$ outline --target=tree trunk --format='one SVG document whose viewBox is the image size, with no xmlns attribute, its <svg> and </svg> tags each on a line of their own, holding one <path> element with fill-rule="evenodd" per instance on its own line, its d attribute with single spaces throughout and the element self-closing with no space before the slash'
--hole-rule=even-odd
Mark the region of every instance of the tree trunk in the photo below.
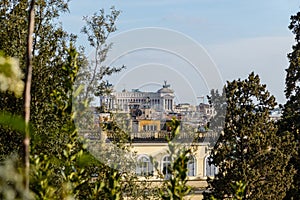
<svg viewBox="0 0 300 200">
<path fill-rule="evenodd" d="M 32 70 L 32 56 L 33 58 L 32 51 L 33 42 L 34 22 L 35 12 L 34 10 L 35 0 L 31 0 L 29 7 L 28 24 L 28 28 L 27 49 L 27 59 L 26 68 L 27 68 L 26 72 L 25 93 L 24 92 L 25 110 L 25 127 L 24 148 L 24 156 L 23 161 L 24 159 L 25 173 L 24 186 L 27 193 L 28 195 L 29 191 L 29 182 L 30 160 L 30 130 L 29 126 L 30 116 L 30 112 L 31 92 Z"/>
</svg>

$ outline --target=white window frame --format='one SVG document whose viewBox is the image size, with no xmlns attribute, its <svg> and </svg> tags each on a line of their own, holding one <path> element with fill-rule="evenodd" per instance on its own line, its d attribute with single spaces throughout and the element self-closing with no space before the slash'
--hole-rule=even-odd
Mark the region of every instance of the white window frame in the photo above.
<svg viewBox="0 0 300 200">
<path fill-rule="evenodd" d="M 165 177 L 165 179 L 169 179 L 171 175 L 172 174 L 168 173 L 168 167 L 172 166 L 171 165 L 171 157 L 170 155 L 166 155 L 162 158 L 161 167 L 161 171 L 162 173 Z"/>
<path fill-rule="evenodd" d="M 197 167 L 196 163 L 197 161 L 195 157 L 191 155 L 190 157 L 189 155 L 189 159 L 187 165 L 188 172 L 187 170 L 188 176 L 196 176 L 196 168 L 197 170 L 196 166 Z"/>
<path fill-rule="evenodd" d="M 148 155 L 143 155 L 145 154 L 138 156 L 137 161 L 136 170 L 136 174 L 139 176 L 149 176 L 153 175 L 154 170 L 153 168 L 153 164 L 150 159 Z"/>
</svg>

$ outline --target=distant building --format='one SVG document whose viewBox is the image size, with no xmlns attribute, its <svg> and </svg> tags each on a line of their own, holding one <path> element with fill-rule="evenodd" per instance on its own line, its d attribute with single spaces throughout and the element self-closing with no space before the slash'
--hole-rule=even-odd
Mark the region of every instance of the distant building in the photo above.
<svg viewBox="0 0 300 200">
<path fill-rule="evenodd" d="M 195 112 L 195 106 L 191 105 L 188 103 L 180 103 L 176 105 L 174 110 L 177 112 L 183 113 L 184 112 L 188 112 L 190 111 Z"/>
<path fill-rule="evenodd" d="M 141 106 L 144 105 L 148 105 L 152 108 L 158 111 L 167 112 L 169 112 L 173 110 L 174 102 L 174 92 L 170 87 L 165 80 L 165 82 L 161 89 L 160 89 L 156 92 L 145 92 L 141 91 L 138 89 L 133 89 L 132 91 L 128 91 L 124 90 L 120 92 L 113 92 L 109 97 L 105 97 L 104 100 L 109 111 L 110 110 L 115 110 L 121 112 L 129 112 L 131 108 L 133 105 L 137 105 Z"/>
<path fill-rule="evenodd" d="M 128 135 L 132 145 L 132 151 L 137 154 L 137 160 L 136 173 L 143 181 L 146 176 L 150 176 L 149 181 L 153 181 L 158 184 L 163 181 L 156 176 L 160 173 L 165 175 L 164 179 L 168 179 L 168 167 L 171 162 L 171 158 L 167 151 L 168 147 L 168 141 L 172 136 L 172 130 L 171 121 L 175 118 L 181 123 L 180 130 L 180 135 L 176 139 L 180 145 L 191 145 L 193 151 L 189 158 L 187 176 L 188 174 L 188 184 L 194 188 L 195 192 L 193 199 L 197 199 L 201 198 L 201 194 L 207 186 L 206 177 L 213 177 L 217 172 L 217 168 L 209 162 L 209 156 L 210 148 L 209 143 L 204 140 L 212 136 L 203 128 L 209 119 L 214 113 L 214 109 L 207 104 L 191 105 L 188 103 L 182 103 L 175 105 L 174 100 L 175 97 L 174 92 L 165 81 L 161 88 L 155 92 L 145 92 L 135 89 L 129 92 L 125 90 L 118 92 L 114 91 L 112 94 L 101 97 L 101 105 L 106 107 L 106 112 L 99 113 L 96 119 L 99 120 L 99 125 L 109 123 L 113 120 L 111 116 L 119 116 L 123 121 L 129 134 Z M 102 141 L 110 142 L 115 139 L 112 132 L 108 130 L 106 132 L 102 132 L 100 137 Z M 157 162 L 158 167 L 158 171 L 154 168 L 154 164 L 152 158 Z M 97 134 L 95 133 L 92 138 L 90 134 L 88 139 L 93 140 Z"/>
<path fill-rule="evenodd" d="M 210 104 L 200 103 L 196 108 L 197 112 L 199 112 L 210 117 L 214 115 L 215 115 L 215 111 L 214 109 Z"/>
</svg>

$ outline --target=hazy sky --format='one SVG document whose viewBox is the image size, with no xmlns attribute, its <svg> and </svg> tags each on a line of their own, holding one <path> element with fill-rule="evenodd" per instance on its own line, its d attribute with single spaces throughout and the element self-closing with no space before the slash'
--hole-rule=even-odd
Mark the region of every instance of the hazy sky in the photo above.
<svg viewBox="0 0 300 200">
<path fill-rule="evenodd" d="M 125 37 L 126 42 L 121 41 L 119 45 L 125 45 L 128 52 L 113 62 L 114 65 L 126 65 L 127 69 L 119 75 L 112 77 L 111 81 L 118 86 L 116 89 L 126 88 L 128 91 L 132 88 L 139 88 L 143 90 L 151 90 L 158 89 L 164 80 L 168 80 L 177 95 L 177 102 L 187 102 L 194 103 L 198 101 L 197 97 L 207 95 L 211 84 L 219 81 L 221 76 L 222 81 L 244 78 L 252 71 L 259 74 L 263 83 L 267 84 L 268 88 L 281 104 L 285 102 L 284 93 L 284 87 L 285 69 L 288 65 L 286 54 L 291 51 L 291 46 L 294 42 L 293 36 L 288 27 L 290 16 L 300 10 L 299 0 L 254 0 L 250 1 L 240 0 L 123 0 L 116 1 L 102 0 L 90 0 L 78 1 L 72 0 L 70 4 L 70 12 L 63 15 L 61 19 L 66 30 L 79 35 L 79 43 L 86 47 L 87 51 L 91 51 L 85 37 L 79 33 L 83 25 L 82 16 L 90 15 L 102 8 L 108 13 L 110 7 L 114 6 L 122 12 L 117 22 L 118 31 L 112 35 L 112 41 Z M 213 64 L 219 73 L 212 77 L 207 75 L 203 66 L 207 67 Z M 199 59 L 204 60 L 199 75 L 194 71 Z M 154 29 L 149 29 L 145 27 L 157 27 L 152 35 L 131 30 L 144 30 L 150 32 Z M 153 41 L 158 40 L 159 44 L 152 45 L 142 43 L 142 41 Z M 199 47 L 191 47 L 187 45 L 197 44 Z M 159 35 L 166 30 L 170 33 Z M 117 41 L 113 48 L 119 47 Z M 138 44 L 132 48 L 131 44 Z M 138 51 L 139 46 L 144 49 Z M 131 36 L 125 35 L 129 32 Z M 193 57 L 187 59 L 188 55 Z M 185 54 L 190 51 L 189 55 Z"/>
</svg>

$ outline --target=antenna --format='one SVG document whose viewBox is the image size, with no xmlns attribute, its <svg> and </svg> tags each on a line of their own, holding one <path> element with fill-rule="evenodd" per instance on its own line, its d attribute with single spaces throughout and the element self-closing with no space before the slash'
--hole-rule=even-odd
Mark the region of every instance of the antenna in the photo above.
<svg viewBox="0 0 300 200">
<path fill-rule="evenodd" d="M 202 99 L 202 103 L 204 104 L 204 96 L 200 96 L 196 98 L 198 99 Z"/>
</svg>

